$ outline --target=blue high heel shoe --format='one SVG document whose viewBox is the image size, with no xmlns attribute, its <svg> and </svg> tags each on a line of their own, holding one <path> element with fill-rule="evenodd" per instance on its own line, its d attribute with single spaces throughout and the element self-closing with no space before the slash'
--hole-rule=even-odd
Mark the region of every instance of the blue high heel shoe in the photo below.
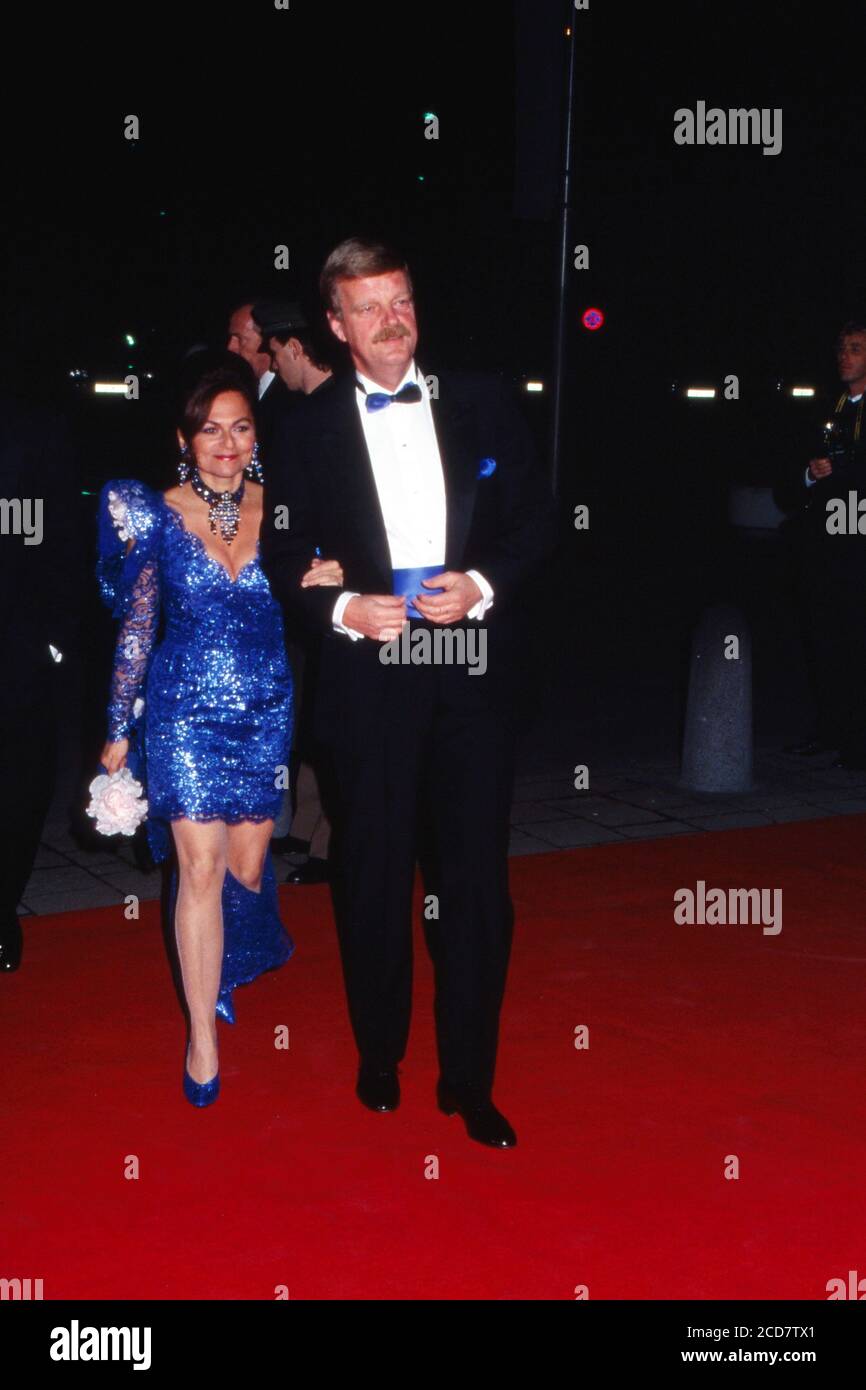
<svg viewBox="0 0 866 1390">
<path fill-rule="evenodd" d="M 183 1090 L 185 1098 L 193 1105 L 200 1108 L 212 1104 L 218 1098 L 220 1087 L 220 1076 L 218 1071 L 212 1079 L 204 1083 L 198 1083 L 193 1080 L 188 1072 L 185 1059 L 183 1083 Z"/>
</svg>

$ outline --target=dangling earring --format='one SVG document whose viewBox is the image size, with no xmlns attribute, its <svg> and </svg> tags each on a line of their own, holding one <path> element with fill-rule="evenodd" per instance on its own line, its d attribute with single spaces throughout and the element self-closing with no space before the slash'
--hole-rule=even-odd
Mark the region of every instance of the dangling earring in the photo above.
<svg viewBox="0 0 866 1390">
<path fill-rule="evenodd" d="M 259 454 L 260 454 L 259 444 L 257 440 L 253 448 L 250 464 L 244 469 L 244 475 L 247 479 L 261 484 L 264 480 L 264 476 Z"/>
<path fill-rule="evenodd" d="M 183 445 L 178 463 L 178 478 L 181 485 L 188 481 L 193 471 L 193 466 L 188 445 Z"/>
</svg>

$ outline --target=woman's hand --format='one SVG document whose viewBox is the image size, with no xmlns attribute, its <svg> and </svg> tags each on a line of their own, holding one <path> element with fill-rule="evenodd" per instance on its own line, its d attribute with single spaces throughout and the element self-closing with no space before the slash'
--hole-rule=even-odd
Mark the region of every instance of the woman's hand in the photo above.
<svg viewBox="0 0 866 1390">
<path fill-rule="evenodd" d="M 113 775 L 125 766 L 129 747 L 129 740 L 125 738 L 114 742 L 107 742 L 104 747 L 99 759 L 109 775 Z"/>
<path fill-rule="evenodd" d="M 311 567 L 302 578 L 301 587 L 309 587 L 318 585 L 342 587 L 344 579 L 343 569 L 339 561 L 314 558 Z"/>
</svg>

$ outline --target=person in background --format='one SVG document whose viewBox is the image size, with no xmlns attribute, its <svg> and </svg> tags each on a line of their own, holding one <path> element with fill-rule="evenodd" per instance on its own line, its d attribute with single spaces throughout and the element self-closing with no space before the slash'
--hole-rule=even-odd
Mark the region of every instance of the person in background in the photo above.
<svg viewBox="0 0 866 1390">
<path fill-rule="evenodd" d="M 802 757 L 838 751 L 837 767 L 866 769 L 866 713 L 862 697 L 866 675 L 866 535 L 838 533 L 827 525 L 830 513 L 840 505 L 847 511 L 849 491 L 866 498 L 866 319 L 851 319 L 842 326 L 836 342 L 836 364 L 843 392 L 822 418 L 825 447 L 803 467 L 799 479 L 799 510 L 786 524 L 786 540 L 793 567 L 809 678 L 816 711 L 816 724 L 802 740 L 785 750 Z"/>
<path fill-rule="evenodd" d="M 267 458 L 268 448 L 279 420 L 289 407 L 291 400 L 286 387 L 273 368 L 270 355 L 263 346 L 260 333 L 253 318 L 253 303 L 247 300 L 232 311 L 229 318 L 226 347 L 245 360 L 252 369 L 258 382 L 257 435 L 263 458 Z"/>
<path fill-rule="evenodd" d="M 0 533 L 0 646 L 6 673 L 0 684 L 0 974 L 17 971 L 22 960 L 23 936 L 17 910 L 34 864 L 55 781 L 61 680 L 76 649 L 85 562 L 81 510 L 81 491 L 76 462 L 66 425 L 46 411 L 9 396 L 0 400 L 0 496 L 3 500 Z"/>
<path fill-rule="evenodd" d="M 329 772 L 327 752 L 314 737 L 312 716 L 321 642 L 317 637 L 296 628 L 290 633 L 287 626 L 287 645 L 294 680 L 297 714 L 293 752 L 292 800 L 294 808 L 289 834 L 280 836 L 281 817 L 275 829 L 275 840 L 294 853 L 286 882 L 297 885 L 319 884 L 328 880 L 328 855 L 331 836 L 331 821 L 324 808 L 323 799 L 333 806 L 333 779 Z M 297 301 L 268 300 L 254 305 L 253 318 L 275 369 L 288 390 L 309 398 L 327 389 L 332 381 L 334 350 L 322 330 L 311 326 L 315 319 L 307 315 Z"/>
<path fill-rule="evenodd" d="M 288 390 L 310 396 L 330 381 L 333 375 L 336 343 L 330 345 L 320 326 L 315 326 L 297 301 L 268 300 L 257 303 L 253 308 L 253 320 L 260 332 L 262 345 L 269 354 L 272 368 L 279 376 Z"/>
</svg>

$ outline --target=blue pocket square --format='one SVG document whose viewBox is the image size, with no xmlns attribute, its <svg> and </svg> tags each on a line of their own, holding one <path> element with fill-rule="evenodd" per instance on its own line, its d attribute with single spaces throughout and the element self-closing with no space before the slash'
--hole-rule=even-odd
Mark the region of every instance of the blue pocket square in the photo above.
<svg viewBox="0 0 866 1390">
<path fill-rule="evenodd" d="M 479 466 L 477 477 L 481 479 L 491 476 L 495 472 L 497 465 L 496 460 L 488 457 L 481 460 Z"/>
</svg>

